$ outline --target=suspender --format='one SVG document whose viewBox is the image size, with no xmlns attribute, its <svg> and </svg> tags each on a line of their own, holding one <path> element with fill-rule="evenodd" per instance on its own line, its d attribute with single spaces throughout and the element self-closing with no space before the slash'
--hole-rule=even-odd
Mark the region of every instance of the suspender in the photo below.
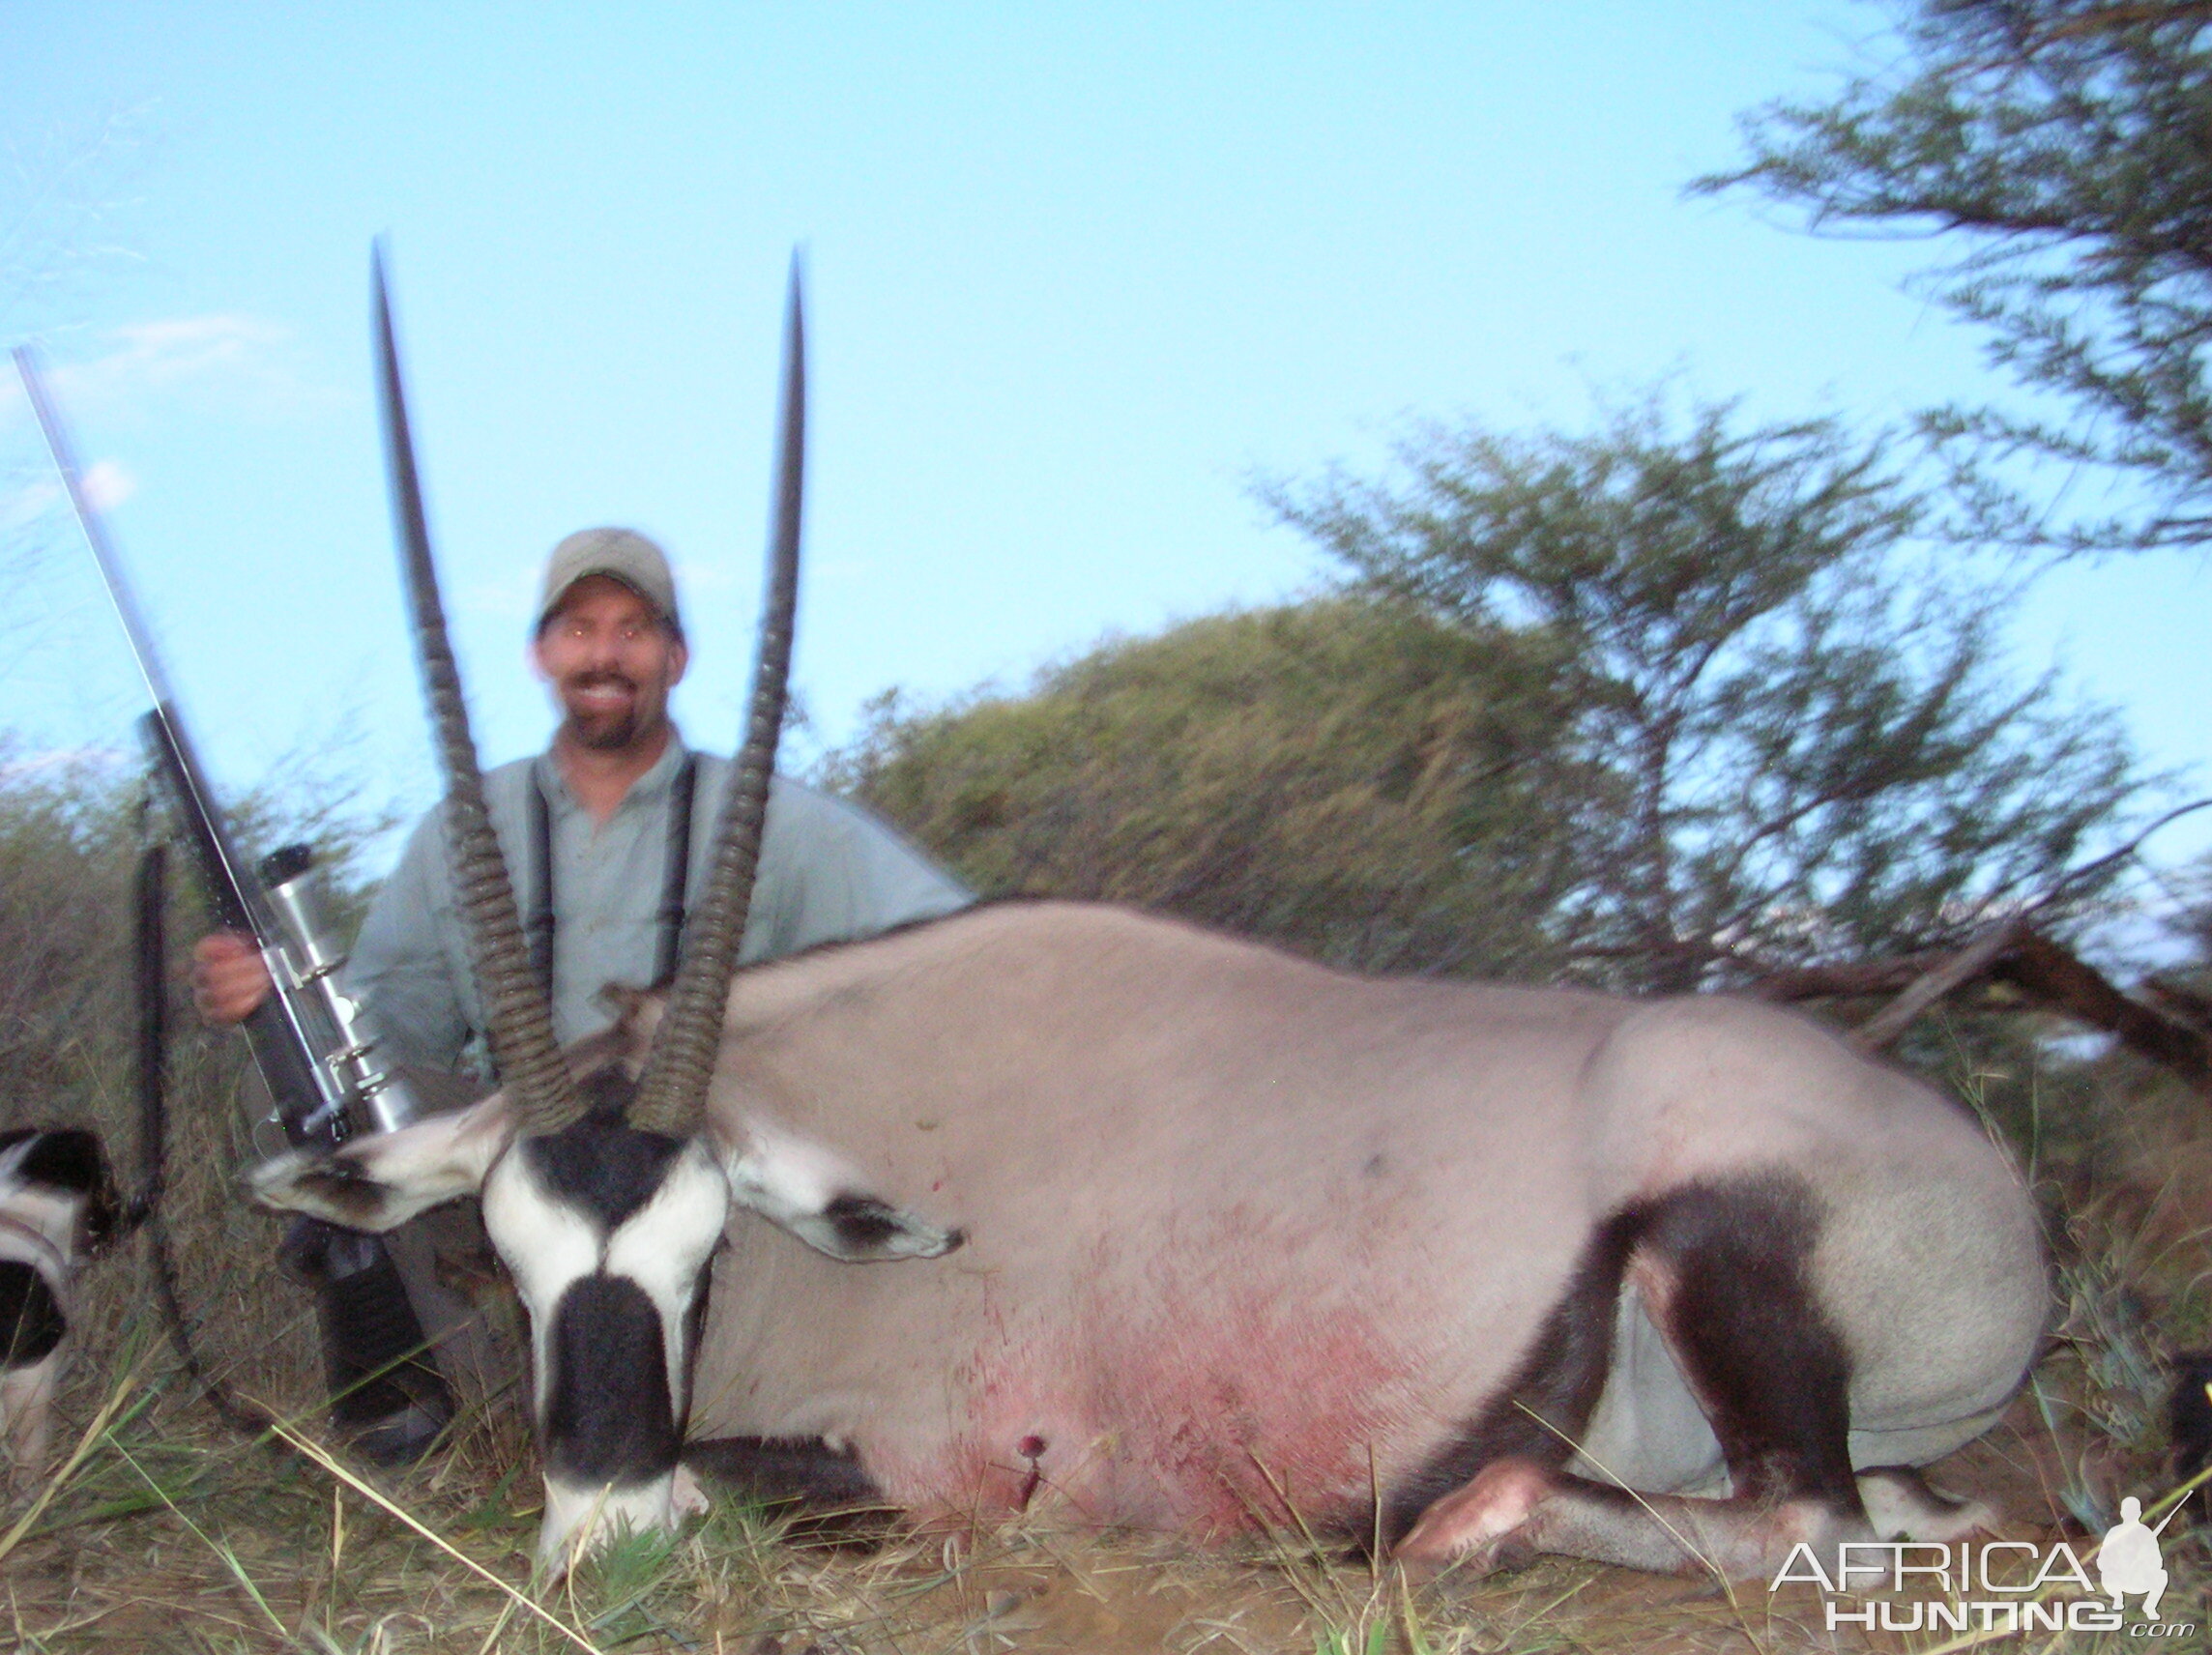
<svg viewBox="0 0 2212 1655">
<path fill-rule="evenodd" d="M 555 919 L 549 805 L 535 763 L 531 769 L 531 790 L 529 798 L 531 861 L 535 871 L 533 911 L 524 930 L 534 972 L 542 986 L 548 1002 L 552 1002 Z"/>
<path fill-rule="evenodd" d="M 656 915 L 658 933 L 653 987 L 665 986 L 674 976 L 686 918 L 692 822 L 697 768 L 696 755 L 687 753 L 670 783 L 669 812 L 662 897 Z M 534 900 L 525 934 L 534 970 L 551 1000 L 556 925 L 554 870 L 549 803 L 534 765 L 528 804 L 531 855 L 536 872 L 532 885 Z"/>
<path fill-rule="evenodd" d="M 674 980 L 686 914 L 691 825 L 696 774 L 696 756 L 687 753 L 676 775 L 672 778 L 662 902 L 658 914 L 658 939 L 654 987 L 665 987 Z"/>
</svg>

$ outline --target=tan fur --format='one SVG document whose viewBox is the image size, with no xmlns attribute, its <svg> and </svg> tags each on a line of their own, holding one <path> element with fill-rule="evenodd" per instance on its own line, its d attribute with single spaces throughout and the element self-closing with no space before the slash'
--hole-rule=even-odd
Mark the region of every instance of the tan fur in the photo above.
<svg viewBox="0 0 2212 1655">
<path fill-rule="evenodd" d="M 926 1263 L 842 1265 L 742 1215 L 717 1269 L 692 1428 L 694 1436 L 828 1436 L 850 1440 L 894 1500 L 924 1509 L 965 1509 L 1020 1488 L 1025 1437 L 1044 1438 L 1044 1483 L 1080 1514 L 1205 1528 L 1251 1495 L 1234 1461 L 1291 1479 L 1324 1516 L 1411 1471 L 1499 1388 L 1556 1301 L 1593 1226 L 1623 1204 L 1689 1183 L 1784 1169 L 1810 1183 L 1829 1224 L 1815 1263 L 1822 1302 L 1847 1337 L 1855 1365 L 1853 1451 L 1859 1465 L 1925 1460 L 1980 1431 L 2022 1378 L 2043 1326 L 2044 1284 L 2031 1209 L 2010 1168 L 1959 1108 L 1793 1014 L 1723 999 L 1638 1002 L 1575 992 L 1356 978 L 1179 924 L 1108 908 L 1043 904 L 1003 906 L 741 974 L 711 1104 L 713 1131 L 737 1150 L 756 1116 L 831 1147 L 886 1201 L 970 1235 L 964 1250 Z M 1209 1502 L 1208 1477 L 1237 1485 Z"/>
</svg>

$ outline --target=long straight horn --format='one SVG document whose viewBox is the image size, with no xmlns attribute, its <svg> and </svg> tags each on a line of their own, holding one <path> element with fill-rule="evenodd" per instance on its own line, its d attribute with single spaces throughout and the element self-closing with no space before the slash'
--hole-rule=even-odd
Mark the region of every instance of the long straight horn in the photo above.
<svg viewBox="0 0 2212 1655">
<path fill-rule="evenodd" d="M 628 1118 L 634 1127 L 686 1137 L 697 1130 L 719 1042 L 728 990 L 743 936 L 759 858 L 773 763 L 784 715 L 796 610 L 804 458 L 805 385 L 801 260 L 795 251 L 789 277 L 775 488 L 769 572 L 744 744 L 731 772 L 707 888 L 689 935 L 662 1023 L 646 1064 Z"/>
<path fill-rule="evenodd" d="M 488 1026 L 488 1037 L 504 1089 L 526 1131 L 556 1131 L 579 1118 L 585 1110 L 554 1036 L 549 1004 L 529 959 L 508 871 L 491 826 L 457 669 L 448 634 L 412 445 L 385 275 L 381 244 L 372 250 L 375 333 L 385 444 L 402 566 L 441 767 L 448 784 L 447 825 L 452 882 L 467 923 L 473 965 Z"/>
</svg>

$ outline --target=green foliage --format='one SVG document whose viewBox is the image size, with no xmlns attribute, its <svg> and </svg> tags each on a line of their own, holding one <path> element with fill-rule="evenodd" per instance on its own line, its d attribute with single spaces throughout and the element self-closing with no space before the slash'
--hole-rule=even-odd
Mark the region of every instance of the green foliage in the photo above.
<svg viewBox="0 0 2212 1655">
<path fill-rule="evenodd" d="M 129 799 L 110 778 L 86 766 L 21 769 L 0 784 L 0 1081 L 8 1100 L 5 1124 L 86 1119 L 98 1090 L 129 1068 L 129 881 L 135 841 Z M 0 775 L 9 754 L 0 747 Z"/>
<path fill-rule="evenodd" d="M 2056 394 L 2067 410 L 2055 422 L 1954 407 L 1928 417 L 1931 430 L 1957 457 L 1971 506 L 1968 533 L 2063 551 L 2201 544 L 2212 526 L 2212 395 L 2204 357 L 2212 311 L 2212 13 L 2185 0 L 1918 0 L 1903 10 L 1901 64 L 1892 72 L 1852 77 L 1831 103 L 1772 103 L 1744 121 L 1749 163 L 1692 186 L 1703 192 L 1742 187 L 1803 216 L 1815 232 L 1957 235 L 1969 250 L 1932 274 L 1936 301 L 1988 334 L 1991 361 L 2022 385 Z M 1989 463 L 2017 452 L 2061 460 L 2063 486 L 2083 460 L 2133 482 L 2148 508 L 2099 517 L 2058 516 L 2008 489 Z"/>
<path fill-rule="evenodd" d="M 1194 621 L 1156 638 L 1114 643 L 1044 675 L 1027 696 L 976 698 L 948 709 L 911 711 L 887 696 L 859 743 L 831 757 L 827 777 L 890 816 L 985 893 L 1073 896 L 1131 902 L 1285 943 L 1340 965 L 1374 970 L 1543 972 L 1541 919 L 1558 890 L 1576 798 L 1547 755 L 1560 732 L 1547 684 L 1556 664 L 1540 640 L 1442 625 L 1400 606 L 1335 600 Z"/>
<path fill-rule="evenodd" d="M 1994 635 L 2004 595 L 1970 584 L 1954 565 L 1919 566 L 1906 554 L 1924 503 L 1884 467 L 1884 452 L 1826 420 L 1739 429 L 1732 406 L 1702 406 L 1676 421 L 1658 400 L 1606 413 L 1593 432 L 1431 430 L 1403 448 L 1397 476 L 1270 490 L 1276 509 L 1347 563 L 1368 591 L 1419 605 L 1452 624 L 1537 639 L 1564 666 L 1552 682 L 1568 768 L 1604 785 L 1580 788 L 1571 876 L 1550 921 L 1558 947 L 1591 974 L 1636 986 L 1681 990 L 1819 960 L 1949 945 L 2050 886 L 2139 791 L 2124 738 L 2109 713 L 2063 707 L 2051 678 L 2022 688 L 2005 681 Z"/>
<path fill-rule="evenodd" d="M 18 757 L 16 745 L 0 733 L 0 1124 L 83 1122 L 120 1124 L 134 1070 L 135 1011 L 132 1002 L 132 870 L 147 833 L 170 832 L 165 806 L 147 816 L 143 776 L 98 762 Z M 363 810 L 357 790 L 329 783 L 318 761 L 286 761 L 272 787 L 238 803 L 232 828 L 247 853 L 292 839 L 313 843 L 332 880 L 334 905 L 343 920 L 357 919 L 366 897 L 355 864 L 360 848 L 390 824 L 384 815 Z M 181 840 L 170 855 L 168 920 L 172 980 L 182 977 L 184 952 L 211 921 Z M 240 1043 L 207 1033 L 189 1015 L 172 1018 L 172 1038 L 185 1070 L 219 1089 L 235 1083 Z"/>
<path fill-rule="evenodd" d="M 1154 639 L 1111 644 L 1043 676 L 1030 694 L 914 711 L 887 698 L 862 741 L 831 760 L 830 777 L 900 822 L 984 891 L 1128 900 L 1274 940 L 1349 967 L 1586 978 L 1672 990 L 1728 982 L 1826 958 L 1947 946 L 2045 890 L 2112 825 L 2141 786 L 2112 717 L 2061 704 L 2055 682 L 2009 683 L 1995 643 L 2005 595 L 1907 555 L 1925 503 L 1887 469 L 1883 452 L 1825 420 L 1743 429 L 1725 404 L 1674 419 L 1657 397 L 1579 433 L 1430 429 L 1404 447 L 1393 476 L 1268 487 L 1268 503 L 1350 566 L 1351 593 L 1301 606 L 1194 622 Z"/>
</svg>

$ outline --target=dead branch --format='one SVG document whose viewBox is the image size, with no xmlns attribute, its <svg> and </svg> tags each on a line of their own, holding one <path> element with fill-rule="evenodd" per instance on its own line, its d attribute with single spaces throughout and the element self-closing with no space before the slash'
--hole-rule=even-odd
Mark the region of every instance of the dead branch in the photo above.
<svg viewBox="0 0 2212 1655">
<path fill-rule="evenodd" d="M 1837 963 L 1772 973 L 1748 986 L 1748 994 L 1783 1002 L 1887 996 L 1887 1002 L 1852 1031 L 1850 1039 L 1864 1051 L 1883 1050 L 1935 1003 L 1971 987 L 2012 989 L 2033 1005 L 2110 1033 L 2131 1051 L 2173 1072 L 2199 1090 L 2212 1091 L 2212 1000 L 2179 984 L 2154 979 L 2141 986 L 2156 1004 L 2129 995 L 2085 962 L 2017 916 L 1994 925 L 1962 948 L 1881 959 Z"/>
<path fill-rule="evenodd" d="M 2023 921 L 2017 915 L 1991 926 L 1971 944 L 1922 973 L 1898 996 L 1853 1031 L 1852 1041 L 1866 1051 L 1878 1052 L 1890 1044 L 1926 1010 L 1954 990 L 1984 974 L 1999 958 L 2014 950 L 2028 934 Z"/>
<path fill-rule="evenodd" d="M 2037 933 L 2024 929 L 2004 967 L 2004 973 L 2036 1000 L 2078 1020 L 2111 1032 L 2132 1051 L 2169 1069 L 2202 1090 L 2212 1079 L 2212 1043 L 2199 1031 L 2170 1020 L 2130 997 L 2068 950 Z"/>
<path fill-rule="evenodd" d="M 2151 976 L 2139 986 L 2166 1014 L 2203 1032 L 2212 1033 L 2212 998 L 2168 977 Z"/>
</svg>

